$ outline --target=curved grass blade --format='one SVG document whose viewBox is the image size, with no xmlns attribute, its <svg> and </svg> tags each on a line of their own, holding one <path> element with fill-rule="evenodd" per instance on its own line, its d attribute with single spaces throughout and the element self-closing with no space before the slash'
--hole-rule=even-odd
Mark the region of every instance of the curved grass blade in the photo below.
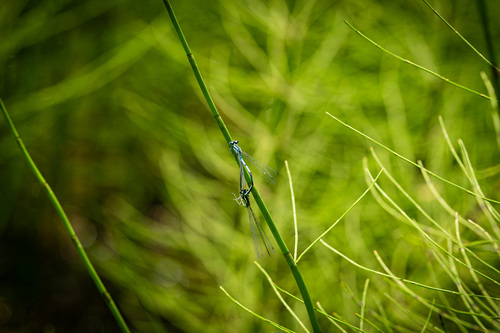
<svg viewBox="0 0 500 333">
<path fill-rule="evenodd" d="M 261 271 L 265 276 L 269 283 L 269 284 L 273 290 L 280 301 L 292 316 L 304 330 L 305 332 L 310 333 L 310 332 L 291 307 L 288 304 L 281 295 L 278 289 L 270 276 L 262 266 L 260 266 L 258 262 L 254 261 L 255 264 Z"/>
<path fill-rule="evenodd" d="M 280 325 L 266 318 L 259 315 L 246 307 L 240 303 L 235 299 L 221 286 L 218 287 L 224 292 L 227 297 L 243 309 L 251 314 L 267 323 L 276 328 L 284 332 L 293 333 L 295 332 Z"/>
<path fill-rule="evenodd" d="M 371 189 L 380 176 L 384 170 L 382 168 L 370 185 L 363 193 L 335 222 L 326 230 L 309 245 L 300 255 L 296 260 L 297 264 L 301 258 L 319 241 L 338 224 L 357 204 Z"/>
<path fill-rule="evenodd" d="M 105 301 L 109 309 L 113 315 L 122 332 L 128 333 L 130 330 L 114 301 L 104 285 L 82 245 L 57 197 L 48 183 L 45 179 L 33 160 L 16 129 L 1 98 L 0 100 L 0 108 L 15 139 L 24 157 L 40 184 L 45 190 L 57 213 L 61 219 L 85 267 Z"/>
<path fill-rule="evenodd" d="M 433 71 L 415 63 L 398 55 L 397 55 L 386 49 L 381 46 L 369 38 L 350 24 L 348 21 L 344 21 L 347 25 L 362 37 L 375 46 L 384 52 L 404 62 L 433 75 L 446 82 L 457 87 L 484 98 L 490 100 L 493 98 L 484 94 L 457 83 Z"/>
<path fill-rule="evenodd" d="M 489 202 L 494 203 L 500 205 L 500 201 L 488 198 L 481 196 L 474 192 L 465 188 L 446 179 L 440 176 L 418 164 L 403 156 L 396 152 L 362 132 L 342 121 L 328 112 L 325 113 L 341 124 L 359 134 L 377 145 L 386 150 L 397 157 L 414 166 L 422 170 L 424 170 L 431 175 L 436 178 L 467 193 L 474 196 Z"/>
<path fill-rule="evenodd" d="M 353 265 L 363 270 L 397 281 L 401 281 L 408 284 L 414 285 L 418 287 L 427 289 L 432 290 L 438 292 L 461 296 L 462 292 L 440 288 L 427 285 L 414 281 L 381 272 L 364 266 L 351 259 L 331 246 L 323 240 L 319 241 L 326 247 Z M 468 294 L 468 296 L 478 298 L 485 298 L 485 295 L 472 294 Z M 492 297 L 490 298 L 498 302 L 500 298 L 496 297 Z"/>
<path fill-rule="evenodd" d="M 483 55 L 457 30 L 441 15 L 432 7 L 428 1 L 424 0 L 422 0 L 449 28 L 464 42 L 483 60 L 490 66 L 498 71 L 500 71 L 500 69 L 497 67 L 489 60 Z"/>
</svg>

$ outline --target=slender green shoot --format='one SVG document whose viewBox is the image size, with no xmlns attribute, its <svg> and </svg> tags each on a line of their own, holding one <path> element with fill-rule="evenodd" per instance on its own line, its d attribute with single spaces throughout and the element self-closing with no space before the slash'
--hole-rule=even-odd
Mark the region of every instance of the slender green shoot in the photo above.
<svg viewBox="0 0 500 333">
<path fill-rule="evenodd" d="M 122 332 L 130 332 L 130 331 L 115 303 L 105 287 L 87 255 L 68 218 L 55 194 L 47 182 L 31 157 L 20 136 L 17 131 L 3 102 L 0 98 L 0 107 L 10 129 L 23 155 L 35 176 L 41 185 L 45 190 L 56 211 L 60 217 L 86 268 L 117 322 Z"/>
<path fill-rule="evenodd" d="M 366 279 L 363 291 L 361 304 L 360 319 L 360 330 L 363 330 L 364 326 L 364 321 L 366 306 L 366 297 L 368 292 L 368 288 L 370 280 L 368 279 Z"/>
<path fill-rule="evenodd" d="M 361 319 L 359 320 L 367 323 L 371 326 L 378 332 L 385 333 L 380 328 L 371 321 L 364 317 L 363 317 L 359 314 L 355 313 L 355 315 L 359 318 Z"/>
<path fill-rule="evenodd" d="M 484 239 L 482 243 L 491 245 L 495 250 L 495 251 L 500 258 L 500 248 L 498 240 L 493 239 L 491 235 L 482 227 L 480 225 L 469 219 L 465 219 L 458 214 L 459 221 L 465 226 L 476 233 L 480 237 Z M 421 170 L 423 176 L 426 182 L 427 186 L 436 199 L 447 212 L 453 215 L 457 212 L 440 196 L 440 195 L 436 189 L 431 181 L 429 175 L 423 170 Z M 497 274 L 500 274 L 500 270 L 496 268 L 487 262 L 482 259 L 474 252 L 466 247 L 464 249 L 471 255 L 479 262 Z M 469 245 L 473 245 L 470 242 Z"/>
<path fill-rule="evenodd" d="M 421 212 L 424 217 L 429 221 L 440 231 L 448 238 L 452 238 L 452 236 L 428 213 L 424 210 L 422 206 L 417 203 L 416 200 L 411 197 L 409 193 L 404 190 L 403 188 L 390 173 L 386 171 L 386 175 L 388 178 L 396 187 L 413 205 L 417 210 Z M 378 157 L 373 148 L 371 148 L 371 153 L 377 163 L 380 167 L 385 168 L 381 161 Z M 365 166 L 365 170 L 367 170 L 367 166 Z"/>
<path fill-rule="evenodd" d="M 296 261 L 296 264 L 318 241 L 320 240 L 338 224 L 361 200 L 371 189 L 380 176 L 384 170 L 385 169 L 381 169 L 375 178 L 370 185 L 363 193 L 336 221 L 315 240 L 303 251 Z"/>
<path fill-rule="evenodd" d="M 486 298 L 486 300 L 489 304 L 491 308 L 490 314 L 493 315 L 500 312 L 497 304 L 491 299 L 491 297 L 484 286 L 479 279 L 476 273 L 471 269 L 468 270 L 473 280 L 481 291 L 481 292 Z M 459 240 L 460 250 L 464 259 L 464 260 L 469 267 L 472 267 L 472 264 L 468 256 L 461 238 L 460 230 L 458 222 L 458 213 L 456 213 L 455 226 L 458 242 Z"/>
<path fill-rule="evenodd" d="M 486 44 L 491 61 L 493 64 L 497 64 L 497 61 L 495 49 L 496 44 L 497 41 L 492 38 L 489 25 L 488 12 L 485 0 L 476 1 L 479 11 L 480 21 L 482 24 Z M 500 82 L 499 80 L 500 72 L 497 67 L 491 65 L 491 71 L 493 83 L 497 98 L 500 94 Z"/>
<path fill-rule="evenodd" d="M 479 271 L 469 266 L 453 255 L 452 251 L 448 250 L 441 245 L 437 242 L 421 227 L 418 224 L 415 220 L 409 217 L 407 213 L 392 200 L 387 193 L 385 193 L 379 185 L 375 184 L 375 189 L 379 191 L 388 202 L 406 219 L 408 223 L 416 229 L 419 233 L 437 249 L 438 249 L 456 262 L 465 267 L 469 269 L 473 269 L 477 274 L 481 276 L 495 284 L 500 286 L 500 282 L 482 272 Z M 369 173 L 369 171 L 365 169 L 365 172 Z"/>
<path fill-rule="evenodd" d="M 458 325 L 472 326 L 471 324 L 460 319 L 455 317 L 453 313 L 451 314 L 440 311 L 438 307 L 434 306 L 434 305 L 423 298 L 406 286 L 402 281 L 398 279 L 393 279 L 397 277 L 388 267 L 384 262 L 380 256 L 377 251 L 374 251 L 375 257 L 379 263 L 387 273 L 394 278 L 392 279 L 400 289 L 425 306 L 430 309 L 448 319 L 454 322 Z M 447 308 L 448 310 L 453 311 L 451 308 Z M 460 293 L 461 296 L 464 293 Z"/>
<path fill-rule="evenodd" d="M 461 159 L 458 154 L 454 148 L 447 132 L 443 122 L 442 117 L 439 117 L 439 122 L 446 141 L 449 148 L 456 161 L 460 167 L 462 171 L 467 177 L 472 185 L 475 191 L 476 195 L 479 199 L 483 199 L 484 196 L 482 190 L 478 181 L 475 175 L 474 170 L 470 161 L 468 157 L 467 151 L 462 141 L 459 139 L 459 143 L 463 157 Z M 500 221 L 500 214 L 493 208 L 489 202 L 484 202 L 480 201 L 479 205 L 483 211 L 490 222 L 493 230 L 494 230 L 497 237 L 500 237 L 500 229 L 497 222 Z"/>
<path fill-rule="evenodd" d="M 460 148 L 461 153 L 463 157 L 464 165 L 466 166 L 467 174 L 470 182 L 474 188 L 476 193 L 480 196 L 485 196 L 478 181 L 476 176 L 466 148 L 462 140 L 460 138 L 458 141 Z M 478 203 L 485 215 L 491 223 L 492 228 L 500 239 L 500 229 L 498 226 L 498 222 L 500 222 L 500 213 L 488 202 L 484 202 L 478 198 Z"/>
<path fill-rule="evenodd" d="M 243 309 L 251 314 L 256 317 L 276 328 L 284 332 L 292 333 L 296 332 L 283 326 L 279 325 L 279 324 L 259 315 L 253 311 L 249 309 L 240 303 L 234 298 L 221 286 L 219 286 L 220 288 L 225 294 L 228 298 Z"/>
<path fill-rule="evenodd" d="M 337 329 L 343 333 L 347 333 L 347 331 L 342 328 L 336 321 L 329 317 L 331 316 L 327 316 L 327 318 Z M 317 311 L 320 312 L 326 313 L 325 309 L 324 309 L 320 303 L 321 302 L 317 302 L 316 304 L 319 310 Z"/>
<path fill-rule="evenodd" d="M 306 332 L 310 332 L 304 324 L 297 315 L 291 308 L 283 298 L 276 287 L 274 283 L 269 275 L 265 270 L 258 262 L 254 261 L 255 264 L 261 271 L 264 274 L 273 290 L 281 302 L 287 310 L 292 316 Z"/>
<path fill-rule="evenodd" d="M 295 199 L 292 180 L 291 174 L 289 168 L 288 161 L 285 160 L 285 165 L 287 173 L 289 180 L 290 192 L 292 203 L 292 208 L 294 223 L 294 253 L 293 258 L 295 262 L 297 262 L 298 240 L 298 230 L 297 219 L 296 210 Z"/>
<path fill-rule="evenodd" d="M 500 204 L 500 201 L 480 196 L 476 193 L 463 187 L 448 180 L 440 176 L 418 164 L 392 150 L 386 146 L 360 131 L 342 121 L 328 112 L 325 113 L 346 127 L 361 135 L 370 141 L 371 141 L 389 152 L 394 155 L 408 163 L 420 169 L 424 170 L 434 177 L 438 179 L 467 193 L 479 198 L 496 204 Z"/>
<path fill-rule="evenodd" d="M 450 258 L 448 258 L 448 265 L 446 265 L 446 260 L 439 258 L 438 261 L 442 265 L 443 269 L 453 282 L 456 285 L 457 289 L 463 293 L 460 297 L 463 304 L 468 311 L 467 312 L 471 314 L 472 318 L 476 323 L 483 331 L 487 331 L 477 316 L 482 316 L 486 317 L 483 311 L 478 306 L 475 301 L 468 297 L 465 293 L 468 288 L 465 283 L 461 278 L 458 272 L 457 266 L 455 262 Z M 449 251 L 452 251 L 452 244 L 448 241 L 448 247 Z M 437 258 L 437 252 L 432 254 Z"/>
<path fill-rule="evenodd" d="M 398 189 L 422 214 L 425 217 L 449 240 L 455 244 L 460 245 L 460 243 L 449 233 L 418 204 L 401 186 L 392 176 L 389 172 L 385 171 L 388 178 Z M 475 223 L 458 216 L 460 222 L 467 227 L 474 231 L 479 237 L 486 238 L 488 242 L 493 245 L 500 255 L 498 245 L 492 238 L 486 230 Z M 452 214 L 456 214 L 456 213 L 439 194 L 431 182 L 427 174 L 424 170 L 421 170 L 428 187 L 435 197 L 443 207 L 447 211 Z M 478 261 L 498 274 L 500 274 L 499 271 L 479 257 L 474 252 L 467 248 L 463 248 Z M 385 168 L 373 149 L 371 149 L 372 155 L 379 166 Z M 389 210 L 390 208 L 386 207 L 385 203 L 375 196 L 380 205 Z M 395 211 L 394 210 L 391 214 L 397 218 Z M 366 166 L 364 170 L 368 170 Z"/>
<path fill-rule="evenodd" d="M 251 192 L 279 247 L 282 252 L 285 259 L 291 270 L 304 301 L 314 333 L 320 332 L 319 324 L 313 307 L 311 298 L 304 281 L 302 275 L 276 226 L 273 219 L 264 202 L 256 186 L 254 185 Z M 163 1 L 175 30 L 180 40 L 186 54 L 199 86 L 212 113 L 227 143 L 232 141 L 230 134 L 221 117 L 211 97 L 192 53 L 175 15 L 173 9 L 168 0 Z M 247 171 L 244 170 L 246 180 L 250 183 L 250 177 Z M 235 155 L 235 162 L 239 164 Z"/>
<path fill-rule="evenodd" d="M 379 332 L 383 332 L 383 331 L 379 329 L 376 325 L 366 318 L 364 314 L 366 309 L 366 297 L 362 297 L 362 300 L 359 300 L 356 296 L 356 295 L 352 290 L 346 283 L 342 281 L 341 284 L 342 289 L 344 289 L 347 294 L 350 295 L 351 299 L 355 301 L 356 303 L 361 305 L 361 314 L 355 313 L 353 314 L 360 319 L 360 325 L 359 330 L 363 331 L 363 327 L 365 322 L 367 323 Z M 367 295 L 366 294 L 368 285 L 365 283 L 364 291 L 363 292 L 363 296 Z M 369 281 L 369 279 L 368 278 L 365 282 Z"/>
<path fill-rule="evenodd" d="M 491 98 L 491 114 L 496 135 L 497 147 L 500 147 L 500 119 L 497 94 L 493 85 L 486 74 L 482 70 L 480 74 L 489 95 L 495 98 Z"/>
<path fill-rule="evenodd" d="M 323 240 L 320 240 L 323 245 L 353 265 L 361 269 L 384 277 L 395 280 L 414 285 L 422 288 L 440 292 L 450 294 L 456 295 L 460 295 L 463 293 L 455 291 L 431 286 L 427 285 L 414 281 L 381 272 L 364 266 L 351 259 L 339 251 L 334 248 Z M 467 294 L 471 297 L 481 298 L 485 298 L 485 295 Z M 496 301 L 500 301 L 500 298 L 496 297 L 492 297 L 490 298 Z"/>
<path fill-rule="evenodd" d="M 355 28 L 348 22 L 344 21 L 348 26 L 365 39 L 384 52 L 404 62 L 433 75 L 446 82 L 457 87 L 477 95 L 486 99 L 491 99 L 492 97 L 486 95 L 459 84 L 435 72 L 413 62 L 409 60 L 395 54 L 384 48 L 369 38 L 360 31 Z"/>
<path fill-rule="evenodd" d="M 356 331 L 363 332 L 357 327 L 343 320 L 339 315 L 335 313 L 336 316 L 332 316 L 322 309 L 323 308 L 317 307 L 319 308 L 314 308 L 316 312 L 320 313 L 331 321 L 345 325 L 350 328 Z M 276 288 L 285 294 L 299 302 L 303 303 L 303 300 L 302 300 L 291 293 L 282 288 L 275 284 Z M 319 304 L 319 302 L 316 303 Z"/>
<path fill-rule="evenodd" d="M 377 297 L 373 299 L 377 306 L 378 314 L 377 313 L 378 320 L 382 323 L 383 323 L 385 330 L 385 332 L 392 333 L 393 331 L 393 326 L 392 322 L 389 318 L 387 313 L 385 304 L 382 304 L 382 302 L 381 298 Z M 376 314 L 376 312 L 373 313 Z"/>
<path fill-rule="evenodd" d="M 419 315 L 410 310 L 405 304 L 400 301 L 402 300 L 397 300 L 388 293 L 384 293 L 385 298 L 389 300 L 389 301 L 395 305 L 392 306 L 398 309 L 409 317 L 413 318 L 417 325 L 421 325 L 425 327 L 429 326 L 429 331 L 437 333 L 443 333 L 443 330 L 438 328 L 431 324 L 427 325 L 424 323 L 430 321 L 432 313 L 434 313 L 433 309 L 430 309 L 427 319 L 425 319 Z M 432 304 L 434 305 L 435 301 L 433 300 Z M 425 331 L 420 331 L 423 332 Z"/>
<path fill-rule="evenodd" d="M 427 330 L 426 329 L 430 322 L 432 315 L 433 312 L 431 308 L 429 311 L 429 313 L 425 322 L 425 323 L 420 332 L 423 333 Z M 435 303 L 435 300 L 433 300 L 432 305 L 436 304 Z"/>
<path fill-rule="evenodd" d="M 464 42 L 482 59 L 489 65 L 497 70 L 500 70 L 491 62 L 476 49 L 465 37 L 461 35 L 459 31 L 458 31 L 441 15 L 429 4 L 427 0 L 421 0 L 446 24 L 463 42 Z"/>
</svg>

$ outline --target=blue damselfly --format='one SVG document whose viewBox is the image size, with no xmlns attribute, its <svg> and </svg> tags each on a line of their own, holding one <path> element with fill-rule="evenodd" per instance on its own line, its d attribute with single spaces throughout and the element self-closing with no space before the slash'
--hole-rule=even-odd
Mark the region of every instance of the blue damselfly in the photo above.
<svg viewBox="0 0 500 333">
<path fill-rule="evenodd" d="M 235 140 L 229 143 L 231 151 L 235 154 L 237 158 L 239 163 L 240 173 L 240 180 L 239 189 L 240 195 L 244 196 L 248 196 L 252 189 L 254 184 L 253 181 L 253 175 L 244 159 L 253 163 L 260 171 L 265 179 L 269 182 L 273 184 L 274 180 L 277 175 L 275 171 L 266 165 L 250 156 L 250 155 L 242 151 L 238 145 L 239 141 Z M 244 172 L 245 168 L 248 173 L 250 178 L 250 183 L 247 182 L 248 188 L 245 188 L 245 181 L 246 183 Z"/>
<path fill-rule="evenodd" d="M 248 193 L 245 193 L 245 189 L 240 192 L 240 196 L 235 199 L 238 203 L 247 208 L 247 210 L 249 217 L 250 228 L 254 247 L 256 257 L 260 260 L 263 259 L 264 254 L 263 249 L 264 248 L 269 256 L 271 256 L 271 252 L 274 253 L 274 249 L 270 241 L 261 225 L 254 212 L 250 205 L 250 199 Z"/>
<path fill-rule="evenodd" d="M 247 208 L 249 218 L 250 226 L 256 257 L 259 259 L 263 259 L 263 247 L 270 256 L 272 251 L 274 254 L 274 249 L 253 210 L 250 205 L 250 197 L 249 195 L 254 186 L 253 175 L 245 160 L 249 161 L 257 167 L 268 182 L 273 183 L 277 173 L 271 168 L 242 151 L 238 145 L 239 141 L 235 140 L 228 143 L 232 152 L 237 158 L 239 165 L 240 178 L 239 187 L 239 196 L 235 200 L 241 205 Z M 245 176 L 245 169 L 250 177 L 250 182 L 246 181 Z M 246 189 L 245 182 L 248 186 Z"/>
</svg>

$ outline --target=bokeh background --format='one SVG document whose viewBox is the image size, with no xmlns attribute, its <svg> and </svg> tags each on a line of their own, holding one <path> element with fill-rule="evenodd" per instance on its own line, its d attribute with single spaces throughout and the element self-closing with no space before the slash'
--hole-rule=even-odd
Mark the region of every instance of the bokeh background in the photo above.
<svg viewBox="0 0 500 333">
<path fill-rule="evenodd" d="M 202 97 L 162 1 L 18 1 L 0 2 L 0 94 L 35 162 L 60 200 L 99 274 L 134 332 L 273 332 L 274 328 L 243 311 L 220 291 L 221 286 L 248 308 L 291 329 L 301 330 L 273 293 L 264 275 L 256 266 L 246 211 L 232 200 L 238 189 L 238 168 Z M 256 183 L 289 248 L 293 251 L 294 237 L 292 204 L 285 160 L 290 164 L 299 230 L 299 253 L 334 222 L 367 188 L 363 158 L 374 175 L 380 170 L 370 152 L 371 143 L 327 116 L 325 110 L 413 160 L 421 160 L 429 169 L 462 186 L 471 187 L 448 148 L 437 118 L 441 115 L 455 149 L 462 139 L 485 195 L 499 200 L 499 154 L 490 101 L 459 89 L 383 53 L 351 30 L 343 21 L 347 20 L 385 48 L 477 91 L 486 92 L 479 72 L 491 73 L 487 65 L 420 1 L 308 1 L 263 0 L 171 1 L 211 93 L 232 136 L 243 149 L 280 173 L 274 186 L 255 176 Z M 0 330 L 4 332 L 118 332 L 117 325 L 87 273 L 49 199 L 28 168 L 3 119 L 0 123 Z M 360 264 L 382 271 L 374 256 L 374 249 L 398 276 L 449 289 L 457 289 L 429 253 L 428 244 L 400 214 L 382 205 L 369 193 L 323 240 Z M 351 324 L 359 325 L 360 300 L 367 277 L 372 279 L 367 298 L 368 317 L 383 331 L 419 332 L 423 324 L 402 308 L 425 318 L 430 310 L 395 287 L 388 280 L 355 267 L 319 243 L 298 263 L 313 300 Z M 444 228 L 454 234 L 454 216 L 438 203 L 418 170 L 375 146 L 376 154 L 405 190 Z M 434 0 L 435 8 L 487 57 L 483 19 L 474 0 Z M 433 182 L 453 210 L 479 224 L 497 240 L 496 222 L 490 223 L 475 198 L 441 182 Z M 280 253 L 259 262 L 278 285 L 299 296 L 289 270 Z M 429 226 L 422 214 L 383 175 L 379 182 L 411 218 Z M 500 41 L 499 1 L 486 0 L 492 41 Z M 412 286 L 423 298 L 462 307 L 445 295 Z M 489 242 L 475 250 L 493 266 L 499 267 L 498 256 Z M 457 329 L 453 323 L 434 314 L 429 326 L 436 331 Z M 289 298 L 292 307 L 307 324 L 304 306 Z M 325 332 L 336 330 L 325 318 L 319 318 Z M 498 285 L 486 285 L 491 295 L 499 297 Z M 481 238 L 465 227 L 469 243 Z M 447 238 L 435 237 L 446 246 Z"/>
</svg>

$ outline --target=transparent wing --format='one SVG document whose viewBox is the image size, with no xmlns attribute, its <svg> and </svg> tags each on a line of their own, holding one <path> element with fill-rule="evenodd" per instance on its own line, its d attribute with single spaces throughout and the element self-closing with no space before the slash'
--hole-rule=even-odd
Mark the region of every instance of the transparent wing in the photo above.
<svg viewBox="0 0 500 333">
<path fill-rule="evenodd" d="M 265 249 L 269 256 L 271 256 L 271 252 L 274 253 L 275 253 L 274 249 L 270 241 L 260 223 L 258 219 L 255 218 L 254 220 L 256 225 L 261 239 Z"/>
<path fill-rule="evenodd" d="M 271 168 L 258 160 L 254 158 L 250 155 L 243 151 L 241 151 L 242 156 L 248 161 L 249 161 L 257 167 L 260 171 L 260 172 L 263 176 L 269 183 L 274 184 L 275 178 L 277 177 L 277 173 Z"/>
<path fill-rule="evenodd" d="M 269 256 L 271 256 L 271 252 L 274 253 L 274 249 L 269 240 L 265 232 L 262 228 L 259 221 L 256 217 L 250 205 L 248 204 L 247 208 L 249 216 L 251 233 L 256 257 L 260 260 L 263 259 L 263 248 L 262 244 L 264 244 L 264 247 Z"/>
<path fill-rule="evenodd" d="M 249 215 L 250 227 L 253 242 L 255 254 L 257 258 L 257 259 L 262 260 L 263 258 L 263 254 L 261 241 L 259 237 L 258 230 L 258 228 L 256 224 L 257 221 L 254 213 L 252 208 L 248 205 L 247 210 Z"/>
</svg>

